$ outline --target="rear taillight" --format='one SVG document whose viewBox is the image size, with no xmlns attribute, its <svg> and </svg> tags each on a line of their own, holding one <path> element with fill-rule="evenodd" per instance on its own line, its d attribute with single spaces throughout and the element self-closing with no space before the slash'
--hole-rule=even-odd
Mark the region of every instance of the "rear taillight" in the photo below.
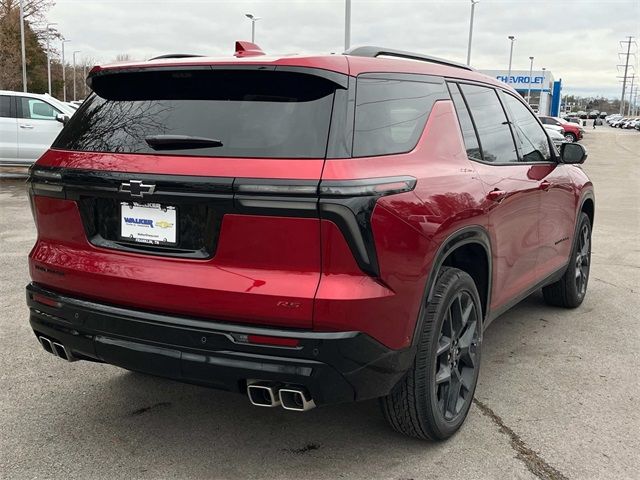
<svg viewBox="0 0 640 480">
<path fill-rule="evenodd" d="M 330 197 L 349 197 L 372 196 L 378 197 L 411 191 L 415 188 L 416 182 L 416 178 L 405 176 L 399 177 L 390 177 L 337 181 L 321 181 L 319 188 L 319 193 L 321 197 L 325 196 Z"/>
</svg>

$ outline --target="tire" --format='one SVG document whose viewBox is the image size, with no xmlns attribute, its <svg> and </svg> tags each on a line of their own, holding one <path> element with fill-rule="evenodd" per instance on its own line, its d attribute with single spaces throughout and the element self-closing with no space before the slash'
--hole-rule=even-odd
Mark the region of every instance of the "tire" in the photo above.
<svg viewBox="0 0 640 480">
<path fill-rule="evenodd" d="M 574 133 L 568 132 L 569 133 L 565 133 L 564 137 L 567 142 L 572 143 L 576 141 L 576 137 Z"/>
<path fill-rule="evenodd" d="M 547 286 L 543 287 L 542 291 L 545 302 L 550 305 L 567 308 L 577 308 L 582 302 L 586 294 L 589 276 L 591 253 L 591 223 L 586 213 L 581 212 L 579 219 L 579 225 L 572 249 L 568 267 L 562 277 L 557 281 Z"/>
<path fill-rule="evenodd" d="M 405 376 L 381 402 L 383 413 L 392 428 L 405 435 L 421 439 L 434 440 L 443 440 L 453 435 L 463 423 L 471 405 L 479 374 L 482 332 L 482 309 L 477 289 L 473 280 L 465 271 L 444 266 L 437 277 L 432 301 L 424 304 L 421 310 L 422 323 L 414 364 Z"/>
</svg>

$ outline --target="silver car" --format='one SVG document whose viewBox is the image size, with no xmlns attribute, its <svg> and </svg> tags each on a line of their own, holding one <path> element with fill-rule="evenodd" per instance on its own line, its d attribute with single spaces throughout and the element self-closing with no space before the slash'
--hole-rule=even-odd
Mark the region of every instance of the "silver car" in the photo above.
<svg viewBox="0 0 640 480">
<path fill-rule="evenodd" d="M 548 134 L 551 140 L 559 151 L 561 145 L 565 142 L 565 138 L 563 134 L 557 131 L 557 129 L 552 125 L 543 125 Z"/>
<path fill-rule="evenodd" d="M 23 166 L 32 164 L 47 150 L 62 128 L 65 122 L 75 111 L 68 106 L 48 95 L 0 90 L 0 166 Z"/>
</svg>

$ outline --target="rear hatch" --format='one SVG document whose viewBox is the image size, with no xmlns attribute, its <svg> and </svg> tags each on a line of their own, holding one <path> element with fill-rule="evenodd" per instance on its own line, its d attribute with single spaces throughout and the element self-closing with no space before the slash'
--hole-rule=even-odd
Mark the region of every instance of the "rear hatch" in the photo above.
<svg viewBox="0 0 640 480">
<path fill-rule="evenodd" d="M 341 148 L 330 125 L 342 125 L 339 117 L 345 113 L 347 76 L 323 70 L 266 66 L 179 67 L 97 72 L 91 79 L 93 91 L 48 151 L 31 170 L 32 203 L 38 226 L 38 241 L 31 254 L 31 275 L 35 282 L 80 297 L 148 310 L 230 321 L 307 328 L 312 326 L 313 300 L 320 276 L 320 225 L 317 192 L 325 158 Z"/>
</svg>

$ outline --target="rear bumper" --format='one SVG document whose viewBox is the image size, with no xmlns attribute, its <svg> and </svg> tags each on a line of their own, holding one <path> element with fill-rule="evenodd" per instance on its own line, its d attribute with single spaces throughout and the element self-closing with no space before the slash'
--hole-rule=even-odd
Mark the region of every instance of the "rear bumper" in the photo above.
<svg viewBox="0 0 640 480">
<path fill-rule="evenodd" d="M 246 392 L 246 380 L 265 380 L 306 387 L 317 405 L 361 400 L 386 395 L 410 367 L 415 353 L 414 349 L 390 350 L 362 332 L 314 332 L 303 330 L 265 328 L 151 313 L 82 300 L 57 293 L 31 283 L 27 288 L 27 303 L 30 309 L 30 323 L 35 333 L 62 344 L 75 358 L 99 361 L 138 371 L 182 381 L 241 393 Z M 297 347 L 256 345 L 245 343 L 247 335 L 278 337 L 297 340 Z"/>
</svg>

